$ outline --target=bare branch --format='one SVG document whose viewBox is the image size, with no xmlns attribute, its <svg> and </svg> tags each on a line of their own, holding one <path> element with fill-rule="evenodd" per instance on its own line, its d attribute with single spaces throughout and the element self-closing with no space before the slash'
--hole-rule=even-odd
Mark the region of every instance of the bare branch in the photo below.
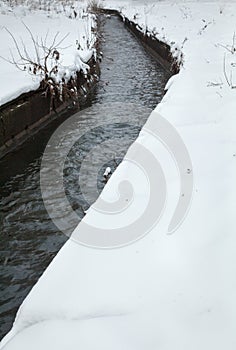
<svg viewBox="0 0 236 350">
<path fill-rule="evenodd" d="M 59 34 L 59 32 L 57 32 L 54 37 L 53 41 L 50 47 L 49 46 L 49 50 L 53 49 L 54 45 L 55 47 L 56 40 Z"/>
<path fill-rule="evenodd" d="M 31 38 L 33 43 L 36 55 L 38 65 L 39 63 L 40 65 L 40 60 L 39 56 L 38 47 L 34 37 L 31 31 L 27 25 L 22 21 L 23 24 L 30 35 Z"/>
<path fill-rule="evenodd" d="M 48 37 L 49 31 L 48 29 L 44 40 L 44 45 L 46 48 L 47 39 Z"/>
<path fill-rule="evenodd" d="M 226 55 L 224 55 L 223 68 L 224 74 L 226 81 L 229 86 L 230 88 L 231 86 L 231 85 L 227 75 L 226 68 Z"/>
<path fill-rule="evenodd" d="M 234 31 L 233 38 L 233 39 L 231 51 L 233 54 L 236 50 L 235 42 L 236 36 L 235 38 L 235 33 Z"/>
<path fill-rule="evenodd" d="M 15 38 L 11 32 L 5 27 L 5 30 L 8 32 L 12 39 L 14 43 L 19 56 L 20 56 L 21 60 L 22 59 L 24 58 L 22 57 L 21 52 L 19 48 L 18 44 Z"/>
<path fill-rule="evenodd" d="M 57 47 L 68 37 L 70 33 L 68 32 L 56 45 L 55 43 L 55 47 Z"/>
</svg>

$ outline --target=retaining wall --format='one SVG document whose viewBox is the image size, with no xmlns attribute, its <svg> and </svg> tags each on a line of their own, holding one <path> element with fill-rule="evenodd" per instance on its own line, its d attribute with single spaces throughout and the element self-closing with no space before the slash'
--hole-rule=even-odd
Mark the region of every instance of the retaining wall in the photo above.
<svg viewBox="0 0 236 350">
<path fill-rule="evenodd" d="M 74 107 L 72 99 L 65 102 L 58 101 L 60 100 L 55 100 L 54 111 L 50 111 L 51 103 L 51 99 L 49 93 L 46 97 L 45 89 L 40 88 L 37 90 L 22 94 L 17 98 L 1 106 L 0 107 L 0 158 L 17 147 L 27 139 L 44 127 L 52 120 L 58 117 L 58 114 L 70 107 L 76 110 L 80 109 L 80 106 L 86 102 L 85 91 L 90 92 L 98 79 L 96 78 L 100 75 L 99 62 L 92 57 L 88 63 L 90 69 L 86 79 L 81 71 L 77 73 L 78 103 Z"/>
</svg>

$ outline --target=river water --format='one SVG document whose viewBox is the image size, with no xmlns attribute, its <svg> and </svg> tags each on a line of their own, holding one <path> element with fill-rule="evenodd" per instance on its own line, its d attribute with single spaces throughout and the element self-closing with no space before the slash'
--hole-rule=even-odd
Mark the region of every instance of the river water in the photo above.
<svg viewBox="0 0 236 350">
<path fill-rule="evenodd" d="M 40 189 L 40 181 L 39 172 L 43 151 L 52 133 L 56 128 L 66 117 L 62 116 L 56 121 L 52 122 L 49 126 L 33 137 L 18 150 L 4 158 L 0 163 L 1 170 L 0 177 L 0 226 L 1 230 L 0 245 L 0 339 L 8 332 L 11 327 L 17 310 L 21 303 L 67 238 L 52 222 L 44 206 Z M 112 133 L 120 136 L 122 145 L 122 135 L 125 133 L 131 143 L 137 136 L 141 126 L 127 127 L 125 114 L 130 113 L 138 114 L 143 126 L 150 112 L 162 99 L 165 85 L 170 76 L 156 60 L 148 53 L 134 36 L 127 30 L 119 19 L 113 16 L 105 19 L 101 29 L 103 36 L 101 47 L 104 57 L 101 63 L 101 79 L 90 98 L 88 106 L 81 115 L 81 123 L 99 124 L 105 114 L 110 126 L 105 131 L 97 128 L 83 138 L 83 152 L 91 149 L 91 143 L 98 144 L 101 136 L 110 138 Z M 88 206 L 76 184 L 76 180 L 79 176 L 82 155 L 77 152 L 80 147 L 75 143 L 75 149 L 69 153 L 64 174 L 68 198 L 81 217 Z M 87 190 L 91 202 L 96 198 L 97 194 L 88 183 Z M 104 185 L 101 171 L 98 175 L 98 188 L 100 192 Z M 118 159 L 113 163 L 104 163 L 104 167 L 110 165 L 113 171 L 121 159 Z M 121 147 L 120 158 L 124 155 Z M 72 137 L 76 136 L 75 129 Z M 61 198 L 57 198 L 59 204 Z"/>
</svg>

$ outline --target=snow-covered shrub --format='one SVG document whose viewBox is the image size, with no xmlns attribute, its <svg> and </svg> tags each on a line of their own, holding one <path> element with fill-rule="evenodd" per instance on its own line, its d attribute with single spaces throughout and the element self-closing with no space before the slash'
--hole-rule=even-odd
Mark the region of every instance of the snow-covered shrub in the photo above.
<svg viewBox="0 0 236 350">
<path fill-rule="evenodd" d="M 69 33 L 61 38 L 59 31 L 56 33 L 49 43 L 48 32 L 45 38 L 34 37 L 29 27 L 24 24 L 25 27 L 31 40 L 32 48 L 29 50 L 25 45 L 23 41 L 18 41 L 14 35 L 7 29 L 6 29 L 14 43 L 14 52 L 10 51 L 11 58 L 8 59 L 1 57 L 10 63 L 16 66 L 19 70 L 26 71 L 31 75 L 40 78 L 41 86 L 45 91 L 46 96 L 49 94 L 51 98 L 51 109 L 54 109 L 54 102 L 56 98 L 63 102 L 69 98 L 72 99 L 77 99 L 77 74 L 81 69 L 86 77 L 89 67 L 89 66 L 80 59 L 79 51 L 75 49 L 79 53 L 75 54 L 75 61 L 74 65 L 68 66 L 63 66 L 61 59 L 61 54 L 63 50 L 62 44 L 67 37 Z"/>
</svg>

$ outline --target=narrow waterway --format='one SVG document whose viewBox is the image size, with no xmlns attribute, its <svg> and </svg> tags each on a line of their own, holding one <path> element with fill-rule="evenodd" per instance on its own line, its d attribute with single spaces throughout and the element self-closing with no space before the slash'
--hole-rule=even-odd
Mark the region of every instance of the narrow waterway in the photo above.
<svg viewBox="0 0 236 350">
<path fill-rule="evenodd" d="M 23 300 L 63 244 L 67 239 L 52 222 L 45 209 L 41 195 L 39 174 L 41 160 L 44 148 L 51 134 L 56 127 L 57 121 L 35 136 L 20 149 L 1 161 L 0 184 L 0 226 L 1 230 L 0 245 L 0 339 L 10 330 L 16 311 Z M 106 18 L 102 26 L 104 40 L 101 46 L 104 58 L 101 63 L 101 79 L 91 97 L 90 102 L 94 107 L 87 109 L 81 118 L 81 122 L 86 123 L 92 121 L 98 124 L 103 118 L 105 113 L 109 120 L 108 138 L 113 133 L 120 134 L 122 144 L 122 135 L 125 131 L 131 142 L 137 137 L 140 127 L 127 128 L 123 130 L 120 126 L 126 122 L 125 113 L 139 114 L 143 125 L 149 115 L 149 109 L 153 109 L 162 99 L 164 92 L 164 87 L 170 75 L 158 63 L 143 47 L 117 17 Z M 80 168 L 77 150 L 69 153 L 67 169 L 64 173 L 68 197 L 81 215 L 87 206 L 79 192 L 76 184 Z M 101 131 L 98 127 L 94 132 L 89 134 L 83 141 L 83 148 L 84 152 L 91 148 L 91 143 L 98 143 L 101 136 Z M 99 190 L 103 187 L 101 170 L 101 178 L 98 182 Z M 91 200 L 94 200 L 94 192 L 91 188 Z M 119 129 L 117 125 L 117 115 L 120 119 Z M 114 171 L 116 163 L 111 166 Z M 98 105 L 103 107 L 97 109 Z"/>
</svg>

